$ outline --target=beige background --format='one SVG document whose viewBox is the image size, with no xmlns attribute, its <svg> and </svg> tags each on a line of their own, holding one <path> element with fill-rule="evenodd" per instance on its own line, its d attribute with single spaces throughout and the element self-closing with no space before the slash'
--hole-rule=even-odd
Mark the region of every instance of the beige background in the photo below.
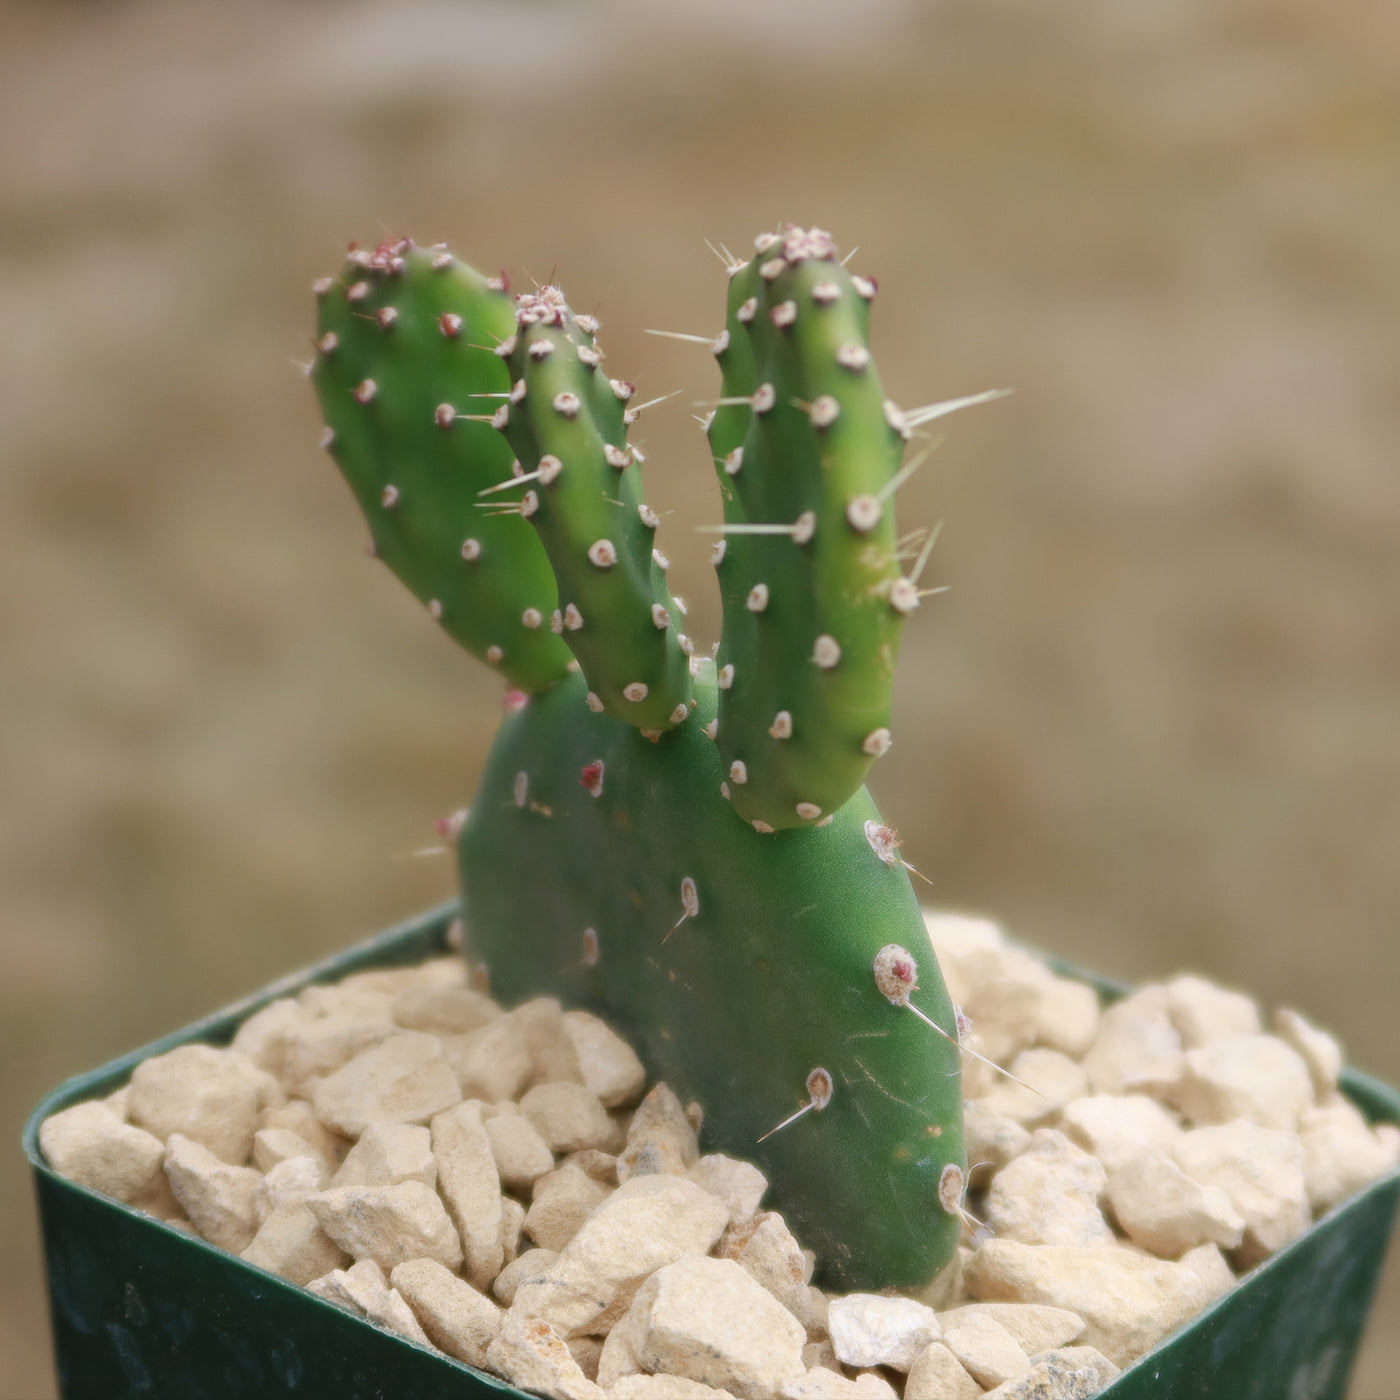
<svg viewBox="0 0 1400 1400">
<path fill-rule="evenodd" d="M 911 628 L 898 695 L 896 756 L 877 773 L 876 792 L 942 902 L 996 912 L 1021 936 L 1127 978 L 1193 967 L 1303 1008 L 1339 1031 L 1359 1064 L 1400 1081 L 1395 1021 L 1400 877 L 1400 11 L 1383 0 L 1121 0 L 947 3 L 696 3 L 56 3 L 0 8 L 0 1066 L 0 1392 L 11 1399 L 52 1394 L 34 1216 L 16 1137 L 25 1110 L 51 1085 L 449 893 L 447 864 L 408 854 L 432 840 L 431 819 L 468 799 L 494 723 L 495 688 L 361 552 L 363 526 L 316 442 L 317 416 L 291 361 L 306 356 L 312 276 L 335 269 L 342 240 L 401 231 L 564 284 L 578 306 L 600 312 L 611 365 L 650 392 L 689 391 L 645 422 L 653 496 L 701 637 L 714 638 L 704 539 L 685 527 L 716 516 L 714 482 L 688 403 L 715 391 L 704 351 L 643 336 L 645 326 L 714 332 L 725 282 L 701 237 L 739 246 L 784 217 L 828 225 L 882 283 L 874 345 L 891 392 L 906 405 L 1009 383 L 1016 397 L 948 422 L 945 446 L 901 497 L 903 526 L 946 520 L 931 580 L 952 585 Z M 1393 1270 L 1354 1393 L 1400 1394 L 1400 1281 Z"/>
</svg>

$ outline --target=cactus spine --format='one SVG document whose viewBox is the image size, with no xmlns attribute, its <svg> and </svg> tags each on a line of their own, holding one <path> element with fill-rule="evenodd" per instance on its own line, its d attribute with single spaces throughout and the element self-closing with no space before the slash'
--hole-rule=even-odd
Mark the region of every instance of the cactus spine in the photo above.
<svg viewBox="0 0 1400 1400">
<path fill-rule="evenodd" d="M 867 343 L 871 283 L 847 273 L 826 233 L 792 228 L 759 237 L 754 259 L 731 267 L 726 327 L 714 343 L 723 389 L 708 429 L 726 520 L 714 552 L 725 612 L 717 664 L 694 656 L 667 585 L 628 432 L 631 386 L 603 372 L 595 327 L 550 286 L 515 300 L 443 251 L 401 243 L 353 252 L 341 280 L 322 282 L 316 379 L 337 459 L 368 517 L 378 553 L 457 638 L 531 697 L 505 721 L 458 845 L 470 959 L 507 1002 L 546 992 L 599 1011 L 636 1040 L 652 1070 L 705 1110 L 708 1142 L 761 1163 L 775 1179 L 779 1206 L 822 1253 L 828 1283 L 841 1287 L 918 1286 L 950 1259 L 961 1229 L 958 1198 L 965 1168 L 955 1023 L 903 864 L 861 781 L 888 744 L 890 691 L 899 633 L 918 591 L 901 572 L 891 505 L 908 428 L 882 392 Z M 954 1038 L 942 1039 L 907 1010 L 911 1004 Z"/>
</svg>

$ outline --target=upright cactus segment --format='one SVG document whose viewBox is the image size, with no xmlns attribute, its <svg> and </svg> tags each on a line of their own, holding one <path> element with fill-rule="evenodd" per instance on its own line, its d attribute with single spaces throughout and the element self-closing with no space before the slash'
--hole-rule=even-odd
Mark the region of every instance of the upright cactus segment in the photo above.
<svg viewBox="0 0 1400 1400">
<path fill-rule="evenodd" d="M 353 255 L 342 281 L 320 284 L 321 328 L 315 378 L 332 432 L 332 449 L 369 517 L 379 552 L 457 637 L 531 694 L 507 719 L 458 842 L 470 962 L 506 1002 L 546 992 L 595 1009 L 636 1039 L 653 1071 L 704 1108 L 709 1145 L 759 1162 L 774 1178 L 776 1203 L 823 1254 L 826 1283 L 843 1288 L 922 1285 L 950 1259 L 960 1233 L 964 1169 L 957 1028 L 896 843 L 860 784 L 870 762 L 888 747 L 890 686 L 901 625 L 919 594 L 901 571 L 891 509 L 908 425 L 884 397 L 866 345 L 871 284 L 844 271 L 826 234 L 792 228 L 759 238 L 754 260 L 732 267 L 727 325 L 714 343 L 724 384 L 708 428 L 726 519 L 714 552 L 725 610 L 717 664 L 693 655 L 652 539 L 657 520 L 643 500 L 637 455 L 627 442 L 631 386 L 604 373 L 592 319 L 573 315 L 552 286 L 517 298 L 513 315 L 502 290 L 441 252 L 399 244 Z"/>
<path fill-rule="evenodd" d="M 487 421 L 495 398 L 510 391 L 509 371 L 494 349 L 514 331 L 512 305 L 499 280 L 484 278 L 440 248 L 422 249 L 402 240 L 370 251 L 353 246 L 342 274 L 317 282 L 318 330 L 312 376 L 328 426 L 322 439 L 351 486 L 370 525 L 372 551 L 396 573 L 452 637 L 523 690 L 536 691 L 562 678 L 571 662 L 568 648 L 543 624 L 557 609 L 558 592 L 550 562 L 524 519 L 480 509 L 478 493 L 511 474 L 512 452 Z"/>
<path fill-rule="evenodd" d="M 678 627 L 681 615 L 665 581 L 666 560 L 653 543 L 659 519 L 643 499 L 636 455 L 627 442 L 632 384 L 605 375 L 593 320 L 574 316 L 555 287 L 518 299 L 516 334 L 503 344 L 513 384 L 497 416 L 529 486 L 517 507 L 537 529 L 555 571 L 562 607 L 552 620 L 579 661 L 589 688 L 589 703 L 638 728 L 657 733 L 686 719 L 690 703 L 689 642 Z"/>
<path fill-rule="evenodd" d="M 791 228 L 758 238 L 755 259 L 733 271 L 726 328 L 718 353 L 724 393 L 709 429 L 729 529 L 715 552 L 724 608 L 718 738 L 735 810 L 762 831 L 822 822 L 858 789 L 872 763 L 890 747 L 889 717 L 895 658 L 905 616 L 918 602 L 917 588 L 900 573 L 891 499 L 909 429 L 883 392 L 868 346 L 868 305 L 876 286 L 845 271 L 827 234 Z"/>
</svg>

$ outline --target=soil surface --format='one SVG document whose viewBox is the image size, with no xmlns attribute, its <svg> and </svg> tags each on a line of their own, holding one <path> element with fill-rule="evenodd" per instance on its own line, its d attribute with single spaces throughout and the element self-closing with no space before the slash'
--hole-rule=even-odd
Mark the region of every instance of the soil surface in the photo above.
<svg viewBox="0 0 1400 1400">
<path fill-rule="evenodd" d="M 0 1119 L 10 1136 L 45 1088 L 451 892 L 431 820 L 467 801 L 495 722 L 497 686 L 362 555 L 362 523 L 323 455 L 311 395 L 290 362 L 307 356 L 311 278 L 335 268 L 345 238 L 409 231 L 518 278 L 558 276 L 578 306 L 599 313 L 611 366 L 651 394 L 687 389 L 644 424 L 652 497 L 698 639 L 716 635 L 706 538 L 686 526 L 718 518 L 713 475 L 689 405 L 716 392 L 705 352 L 644 330 L 715 331 L 725 282 L 702 237 L 739 247 L 784 217 L 829 226 L 881 285 L 873 345 L 891 395 L 905 405 L 1010 384 L 1016 397 L 948 421 L 940 451 L 900 496 L 903 527 L 947 521 L 928 578 L 953 589 L 927 601 L 906 642 L 895 727 L 898 750 L 873 787 L 939 904 L 992 910 L 1019 936 L 1129 979 L 1191 966 L 1335 1028 L 1358 1064 L 1400 1080 L 1393 1012 L 1400 910 L 1400 337 L 1400 12 L 1375 0 L 1141 0 L 1046 9 L 1005 0 L 865 4 L 858 27 L 836 4 L 442 3 L 18 3 L 0 12 L 0 306 L 0 631 L 6 663 L 0 694 Z M 51 1396 L 36 1226 L 19 1154 L 0 1160 L 0 1397 Z M 1378 1397 L 1400 1372 L 1400 1278 L 1393 1269 L 1352 1393 Z"/>
</svg>

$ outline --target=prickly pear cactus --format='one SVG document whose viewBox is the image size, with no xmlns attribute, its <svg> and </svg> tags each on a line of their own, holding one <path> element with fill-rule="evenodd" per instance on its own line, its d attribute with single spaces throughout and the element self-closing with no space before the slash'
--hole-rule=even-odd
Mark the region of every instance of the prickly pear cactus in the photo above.
<svg viewBox="0 0 1400 1400">
<path fill-rule="evenodd" d="M 910 427 L 951 405 L 904 414 L 884 397 L 867 342 L 874 283 L 846 271 L 826 233 L 792 228 L 759 237 L 752 260 L 730 260 L 727 322 L 713 343 L 723 387 L 708 429 L 726 521 L 712 552 L 724 602 L 724 632 L 713 662 L 684 635 L 629 435 L 632 386 L 603 370 L 596 326 L 550 286 L 514 299 L 442 250 L 403 242 L 352 252 L 341 277 L 316 284 L 321 316 L 313 375 L 328 423 L 326 442 L 368 517 L 375 550 L 454 636 L 518 688 L 458 843 L 470 962 L 506 1003 L 545 993 L 603 1014 L 639 1045 L 650 1070 L 704 1110 L 706 1145 L 760 1162 L 796 1232 L 817 1249 L 832 1287 L 919 1286 L 949 1261 L 960 1235 L 964 1167 L 957 1027 L 896 842 L 861 785 L 869 766 L 890 747 L 890 693 L 900 630 L 919 599 L 917 573 L 906 576 L 892 512 Z"/>
</svg>

